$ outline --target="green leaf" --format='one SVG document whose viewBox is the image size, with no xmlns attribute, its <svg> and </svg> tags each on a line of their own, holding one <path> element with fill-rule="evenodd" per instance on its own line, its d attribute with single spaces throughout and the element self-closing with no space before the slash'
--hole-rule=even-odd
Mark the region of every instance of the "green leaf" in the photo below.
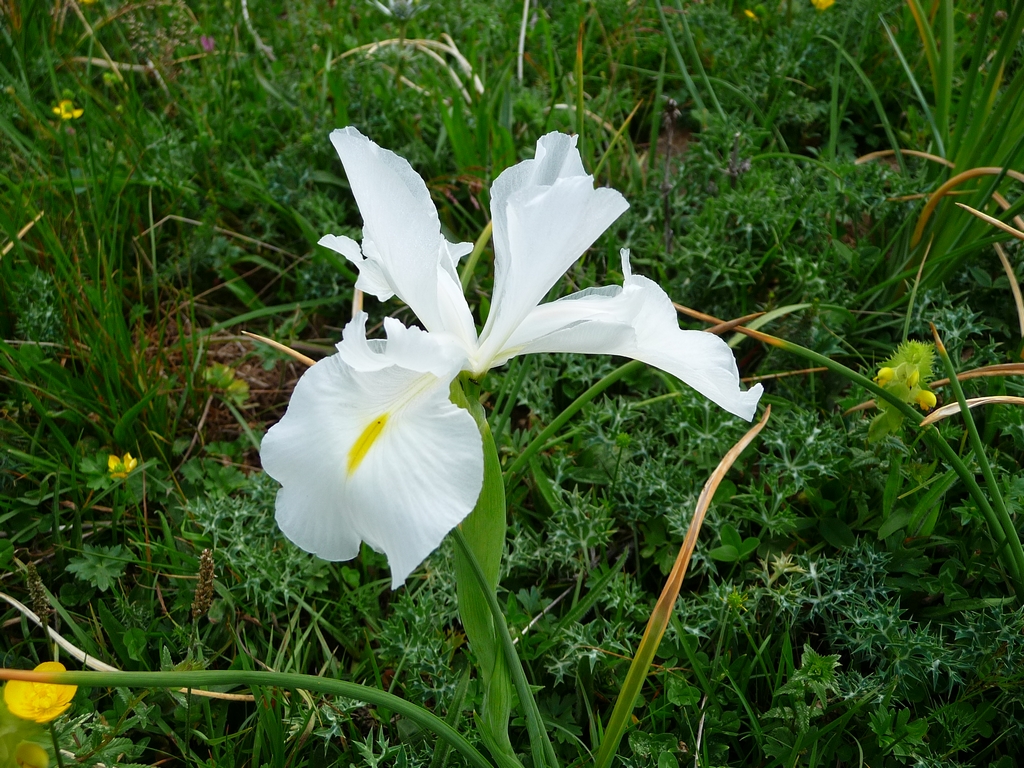
<svg viewBox="0 0 1024 768">
<path fill-rule="evenodd" d="M 75 574 L 78 578 L 91 584 L 101 591 L 107 591 L 120 576 L 124 573 L 130 554 L 121 544 L 110 547 L 101 546 L 85 545 L 83 554 L 72 558 L 68 565 L 66 570 Z"/>
<path fill-rule="evenodd" d="M 145 632 L 138 628 L 130 628 L 122 635 L 122 641 L 128 654 L 129 658 L 135 661 L 143 661 L 142 656 L 148 643 L 148 638 Z"/>
<path fill-rule="evenodd" d="M 760 539 L 756 537 L 747 537 L 738 548 L 739 552 L 739 558 L 744 559 L 757 550 L 760 544 Z"/>
<path fill-rule="evenodd" d="M 731 545 L 724 545 L 711 550 L 708 554 L 711 558 L 723 562 L 736 562 L 739 558 L 739 552 L 737 548 Z"/>
<path fill-rule="evenodd" d="M 8 539 L 0 539 L 0 567 L 5 567 L 10 563 L 13 558 L 14 550 L 14 544 Z"/>
<path fill-rule="evenodd" d="M 681 707 L 692 706 L 696 706 L 700 700 L 701 696 L 700 690 L 688 684 L 683 680 L 677 677 L 669 677 L 666 687 L 666 692 L 668 700 L 675 706 Z"/>
<path fill-rule="evenodd" d="M 856 539 L 852 531 L 848 525 L 837 518 L 823 519 L 819 525 L 819 529 L 824 539 L 833 546 L 839 549 L 851 547 L 856 544 Z"/>
<path fill-rule="evenodd" d="M 456 548 L 455 567 L 459 614 L 472 650 L 476 657 L 484 689 L 483 704 L 477 718 L 481 734 L 488 749 L 502 768 L 521 768 L 508 736 L 508 725 L 511 714 L 513 683 L 487 599 L 466 557 Z M 492 596 L 496 593 L 506 529 L 506 511 L 504 485 L 499 458 L 488 423 L 478 402 L 454 381 L 451 389 L 453 402 L 469 411 L 475 418 L 481 433 L 484 455 L 484 475 L 483 486 L 475 508 L 460 526 L 463 535 L 481 567 Z"/>
<path fill-rule="evenodd" d="M 742 541 L 740 536 L 736 529 L 730 524 L 726 523 L 722 528 L 720 532 L 721 541 L 723 546 L 730 546 L 738 550 L 740 549 Z"/>
<path fill-rule="evenodd" d="M 880 540 L 887 538 L 906 526 L 911 519 L 911 513 L 905 509 L 895 513 L 884 522 L 879 529 L 877 535 Z"/>
</svg>

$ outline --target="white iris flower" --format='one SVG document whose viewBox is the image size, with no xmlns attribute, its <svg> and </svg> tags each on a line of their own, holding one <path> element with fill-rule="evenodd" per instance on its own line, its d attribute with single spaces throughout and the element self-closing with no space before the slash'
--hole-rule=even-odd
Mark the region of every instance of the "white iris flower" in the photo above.
<svg viewBox="0 0 1024 768">
<path fill-rule="evenodd" d="M 276 518 L 284 534 L 300 547 L 330 561 L 355 558 L 361 541 L 386 554 L 396 588 L 474 507 L 483 482 L 483 444 L 473 416 L 449 400 L 450 383 L 463 370 L 477 377 L 517 355 L 536 352 L 601 353 L 638 359 L 672 374 L 728 411 L 750 421 L 761 394 L 761 385 L 742 392 L 732 351 L 720 338 L 704 332 L 681 330 L 669 296 L 653 281 L 631 274 L 627 251 L 622 251 L 623 285 L 585 290 L 546 304 L 539 303 L 561 276 L 629 206 L 618 191 L 594 187 L 593 177 L 585 173 L 574 137 L 553 132 L 537 141 L 536 156 L 502 172 L 491 188 L 495 272 L 493 296 L 487 321 L 479 335 L 455 267 L 472 250 L 471 243 L 452 244 L 441 235 L 439 218 L 426 186 L 407 161 L 348 128 L 331 133 L 364 221 L 362 246 L 348 237 L 327 235 L 320 242 L 359 267 L 358 288 L 383 300 L 396 296 L 412 308 L 426 330 L 408 328 L 392 317 L 383 323 L 388 340 L 367 340 L 362 312 L 346 326 L 337 353 L 313 365 L 298 382 L 286 413 L 264 438 L 261 454 L 264 469 L 283 485 L 276 499 Z"/>
</svg>

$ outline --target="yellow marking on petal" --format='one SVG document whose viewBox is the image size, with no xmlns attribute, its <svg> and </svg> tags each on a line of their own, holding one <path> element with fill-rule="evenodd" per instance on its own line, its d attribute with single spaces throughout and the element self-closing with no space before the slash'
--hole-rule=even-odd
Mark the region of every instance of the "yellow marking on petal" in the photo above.
<svg viewBox="0 0 1024 768">
<path fill-rule="evenodd" d="M 363 431 L 350 449 L 348 457 L 348 475 L 351 476 L 357 469 L 381 434 L 390 415 L 385 413 L 372 421 Z"/>
</svg>

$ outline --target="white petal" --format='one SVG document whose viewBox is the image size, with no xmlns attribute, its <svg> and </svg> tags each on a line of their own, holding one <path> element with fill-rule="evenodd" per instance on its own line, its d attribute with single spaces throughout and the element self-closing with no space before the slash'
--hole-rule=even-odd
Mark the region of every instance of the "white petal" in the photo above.
<svg viewBox="0 0 1024 768">
<path fill-rule="evenodd" d="M 471 313 L 462 293 L 455 267 L 457 260 L 472 250 L 472 243 L 451 244 L 441 235 L 439 218 L 424 182 L 406 160 L 372 142 L 352 127 L 331 132 L 331 140 L 342 161 L 364 222 L 361 260 L 354 259 L 345 251 L 338 250 L 360 268 L 358 287 L 382 299 L 395 295 L 410 306 L 428 330 L 453 334 L 466 346 L 476 345 L 476 332 Z"/>
<path fill-rule="evenodd" d="M 355 287 L 363 292 L 374 296 L 381 301 L 386 301 L 395 295 L 394 291 L 382 269 L 381 264 L 376 260 L 364 258 L 358 244 L 350 238 L 343 236 L 328 235 L 323 236 L 317 243 L 342 255 L 359 269 L 359 273 Z"/>
<path fill-rule="evenodd" d="M 593 177 L 585 174 L 576 145 L 576 138 L 560 134 L 549 134 L 538 141 L 536 158 L 522 162 L 502 173 L 491 188 L 495 258 L 495 281 L 490 313 L 481 336 L 481 350 L 477 358 L 478 368 L 484 370 L 515 329 L 565 272 L 629 206 L 618 191 L 605 188 L 593 189 Z"/>
<path fill-rule="evenodd" d="M 679 329 L 676 313 L 668 296 L 657 284 L 644 277 L 631 275 L 624 252 L 625 285 L 583 291 L 535 308 L 517 329 L 496 359 L 500 363 L 515 355 L 536 352 L 570 352 L 592 354 L 613 354 L 640 360 L 672 374 L 728 411 L 748 420 L 752 419 L 762 392 L 761 384 L 742 392 L 733 352 L 721 338 L 705 332 Z"/>
<path fill-rule="evenodd" d="M 457 358 L 429 333 L 392 323 L 384 352 L 376 352 L 364 336 L 365 315 L 349 324 L 338 354 L 318 362 L 299 380 L 285 415 L 265 436 L 260 453 L 265 470 L 283 485 L 276 502 L 276 518 L 284 534 L 298 546 L 331 561 L 356 557 L 361 540 L 387 555 L 392 574 L 392 585 L 395 589 L 474 507 L 483 480 L 482 441 L 472 416 L 449 401 L 449 385 L 458 369 Z"/>
</svg>

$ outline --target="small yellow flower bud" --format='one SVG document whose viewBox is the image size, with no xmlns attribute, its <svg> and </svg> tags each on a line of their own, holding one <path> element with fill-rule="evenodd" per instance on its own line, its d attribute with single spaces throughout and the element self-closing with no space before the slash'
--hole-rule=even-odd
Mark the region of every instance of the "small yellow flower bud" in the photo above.
<svg viewBox="0 0 1024 768">
<path fill-rule="evenodd" d="M 834 4 L 835 0 L 812 0 L 812 4 L 819 12 L 826 10 Z"/>
<path fill-rule="evenodd" d="M 894 369 L 890 367 L 883 367 L 880 368 L 876 377 L 875 378 L 876 382 L 884 386 L 894 379 L 895 373 Z"/>
<path fill-rule="evenodd" d="M 32 742 L 24 741 L 18 744 L 15 753 L 15 763 L 20 768 L 48 768 L 49 764 L 49 758 L 47 753 L 41 746 Z"/>
<path fill-rule="evenodd" d="M 937 401 L 936 397 L 932 391 L 926 389 L 921 391 L 915 396 L 915 401 L 922 410 L 928 411 L 935 407 Z"/>
<path fill-rule="evenodd" d="M 916 386 L 920 380 L 920 373 L 919 369 L 915 368 L 911 372 L 907 378 L 907 385 L 912 388 Z"/>
<path fill-rule="evenodd" d="M 758 18 L 755 12 L 749 9 L 744 9 L 744 13 L 748 19 L 756 21 Z"/>
</svg>

